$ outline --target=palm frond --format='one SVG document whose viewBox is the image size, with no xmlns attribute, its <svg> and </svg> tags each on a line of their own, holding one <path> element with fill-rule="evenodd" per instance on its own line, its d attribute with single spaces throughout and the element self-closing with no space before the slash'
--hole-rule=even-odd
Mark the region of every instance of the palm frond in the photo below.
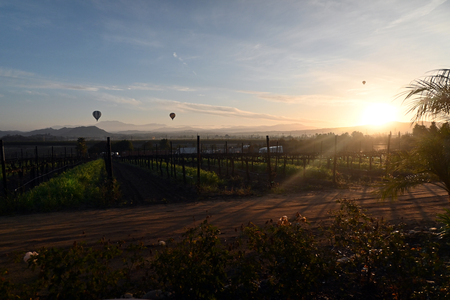
<svg viewBox="0 0 450 300">
<path fill-rule="evenodd" d="M 434 120 L 449 120 L 450 110 L 450 69 L 441 69 L 436 71 L 436 74 L 420 79 L 415 80 L 408 86 L 404 92 L 400 93 L 397 97 L 404 97 L 403 103 L 407 105 L 406 114 L 413 113 L 412 122 L 416 122 L 425 119 L 430 118 Z"/>
</svg>

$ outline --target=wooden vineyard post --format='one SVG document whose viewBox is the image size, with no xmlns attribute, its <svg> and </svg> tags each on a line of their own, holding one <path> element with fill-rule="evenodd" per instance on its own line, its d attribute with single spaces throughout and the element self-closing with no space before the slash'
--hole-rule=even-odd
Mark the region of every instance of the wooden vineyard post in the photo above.
<svg viewBox="0 0 450 300">
<path fill-rule="evenodd" d="M 267 168 L 269 183 L 270 186 L 272 186 L 272 176 L 271 171 L 270 154 L 270 145 L 269 136 L 266 136 L 267 154 Z"/>
<path fill-rule="evenodd" d="M 246 173 L 248 182 L 250 182 L 249 166 L 248 163 L 248 156 L 245 161 L 246 163 Z"/>
<path fill-rule="evenodd" d="M 173 159 L 173 154 L 172 141 L 170 141 L 170 153 L 171 169 L 172 177 L 174 177 L 175 169 L 175 165 Z"/>
<path fill-rule="evenodd" d="M 388 137 L 387 151 L 386 160 L 385 165 L 386 163 L 386 176 L 388 175 L 389 169 L 388 171 L 389 167 L 389 163 L 390 149 L 390 145 L 392 133 L 391 131 Z"/>
<path fill-rule="evenodd" d="M 197 135 L 197 188 L 199 191 L 200 187 L 200 161 L 201 157 L 200 152 L 200 136 Z"/>
<path fill-rule="evenodd" d="M 36 173 L 36 178 L 39 177 L 39 163 L 38 152 L 38 148 L 39 147 L 35 146 L 35 157 Z"/>
<path fill-rule="evenodd" d="M 182 162 L 182 166 L 183 180 L 184 185 L 186 185 L 186 179 L 185 164 L 185 160 L 183 155 L 181 158 Z"/>
<path fill-rule="evenodd" d="M 4 195 L 6 196 L 8 195 L 7 186 L 6 170 L 5 153 L 3 144 L 3 140 L 0 140 L 0 156 L 2 168 L 3 183 L 4 189 Z"/>
<path fill-rule="evenodd" d="M 241 159 L 241 168 L 244 169 L 244 143 L 242 143 L 242 147 L 241 154 L 242 154 Z"/>
<path fill-rule="evenodd" d="M 107 143 L 106 148 L 107 146 L 106 156 L 107 154 L 106 161 L 106 165 L 108 177 L 111 181 L 113 178 L 112 160 L 111 151 L 111 146 L 110 137 L 107 137 Z"/>
<path fill-rule="evenodd" d="M 230 159 L 231 169 L 231 173 L 233 177 L 234 175 L 234 159 L 232 156 Z"/>
<path fill-rule="evenodd" d="M 228 151 L 227 140 L 225 143 L 225 151 L 226 167 L 226 174 L 227 178 L 229 176 L 228 163 Z"/>
<path fill-rule="evenodd" d="M 303 179 L 306 179 L 306 159 L 307 158 L 303 157 Z"/>
<path fill-rule="evenodd" d="M 336 184 L 336 171 L 337 155 L 337 135 L 335 135 L 335 141 L 334 154 L 333 171 L 333 184 Z"/>
</svg>

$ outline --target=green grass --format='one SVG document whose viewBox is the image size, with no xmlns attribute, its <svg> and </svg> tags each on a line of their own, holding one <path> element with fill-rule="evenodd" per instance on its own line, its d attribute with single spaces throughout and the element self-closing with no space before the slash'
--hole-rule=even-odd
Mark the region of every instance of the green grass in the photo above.
<svg viewBox="0 0 450 300">
<path fill-rule="evenodd" d="M 30 191 L 16 197 L 11 197 L 2 202 L 0 205 L 2 213 L 25 212 L 47 212 L 74 208 L 104 205 L 115 200 L 114 192 L 117 188 L 115 183 L 108 183 L 104 164 L 104 160 L 96 160 L 76 167 L 46 182 L 41 184 Z"/>
</svg>

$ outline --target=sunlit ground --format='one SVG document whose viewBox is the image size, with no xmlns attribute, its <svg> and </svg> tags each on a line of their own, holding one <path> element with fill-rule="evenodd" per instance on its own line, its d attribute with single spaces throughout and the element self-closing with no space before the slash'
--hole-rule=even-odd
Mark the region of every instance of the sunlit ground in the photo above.
<svg viewBox="0 0 450 300">
<path fill-rule="evenodd" d="M 383 103 L 373 103 L 366 107 L 366 108 L 363 112 L 361 118 L 361 124 L 366 125 L 382 125 L 389 122 L 395 121 L 397 116 L 397 108 L 391 105 Z"/>
</svg>

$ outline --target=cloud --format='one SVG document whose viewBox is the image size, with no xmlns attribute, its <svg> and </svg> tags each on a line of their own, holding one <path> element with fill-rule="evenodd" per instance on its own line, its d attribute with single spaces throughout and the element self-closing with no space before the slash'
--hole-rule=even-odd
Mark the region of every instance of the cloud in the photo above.
<svg viewBox="0 0 450 300">
<path fill-rule="evenodd" d="M 143 83 L 136 83 L 126 88 L 129 90 L 138 90 L 159 91 L 163 91 L 172 90 L 184 92 L 193 92 L 197 90 L 195 89 L 190 87 L 180 86 L 168 86 L 154 85 Z"/>
<path fill-rule="evenodd" d="M 442 4 L 446 2 L 448 0 L 433 0 L 429 2 L 430 3 L 425 2 L 424 3 L 428 3 L 404 15 L 392 22 L 383 29 L 388 29 L 396 26 L 402 23 L 408 22 L 411 21 L 415 21 L 419 18 L 427 15 Z"/>
<path fill-rule="evenodd" d="M 140 90 L 157 91 L 161 91 L 164 89 L 160 86 L 156 85 L 151 85 L 144 83 L 134 83 L 134 84 L 128 87 L 127 89 L 130 90 Z"/>
<path fill-rule="evenodd" d="M 216 115 L 226 117 L 251 119 L 255 119 L 273 121 L 300 122 L 298 121 L 309 122 L 319 122 L 318 120 L 300 119 L 291 118 L 261 113 L 257 113 L 246 111 L 241 110 L 237 108 L 231 107 L 221 106 L 217 106 L 206 104 L 190 103 L 168 100 L 157 99 L 152 101 L 157 103 L 164 107 L 171 106 L 173 110 L 194 112 L 197 113 L 212 115 Z"/>
<path fill-rule="evenodd" d="M 97 91 L 100 89 L 97 87 L 81 85 L 62 84 L 60 83 L 52 83 L 47 87 L 50 87 L 58 89 L 80 90 L 85 91 Z"/>
<path fill-rule="evenodd" d="M 95 96 L 96 100 L 104 102 L 108 102 L 118 104 L 125 104 L 134 106 L 138 106 L 142 104 L 142 102 L 137 100 L 133 98 L 124 97 L 116 96 L 104 93 Z"/>
<path fill-rule="evenodd" d="M 294 95 L 272 94 L 267 92 L 247 91 L 239 91 L 237 92 L 254 95 L 261 99 L 272 102 L 276 102 L 292 104 L 307 104 L 311 106 L 327 105 L 331 105 L 335 106 L 340 105 L 347 105 L 352 103 L 357 102 L 357 100 L 351 99 L 345 99 L 341 97 L 336 96 L 324 95 Z"/>
<path fill-rule="evenodd" d="M 82 84 L 78 84 L 64 83 L 56 81 L 49 80 L 41 76 L 36 75 L 32 73 L 14 69 L 10 69 L 0 68 L 0 77 L 5 77 L 11 79 L 9 85 L 21 88 L 34 89 L 57 89 L 66 90 L 91 91 L 107 90 L 120 91 L 124 89 L 116 86 L 98 86 Z"/>
<path fill-rule="evenodd" d="M 32 73 L 23 71 L 15 69 L 8 69 L 0 68 L 0 76 L 4 77 L 15 78 L 28 77 L 32 77 L 35 75 Z"/>
<path fill-rule="evenodd" d="M 182 58 L 178 56 L 176 52 L 173 52 L 173 57 L 177 59 L 181 62 L 184 63 L 182 64 L 187 66 L 187 62 L 186 64 Z"/>
<path fill-rule="evenodd" d="M 115 43 L 121 43 L 128 44 L 141 47 L 160 48 L 162 47 L 162 44 L 159 42 L 150 37 L 148 38 L 134 37 L 130 37 L 114 35 L 103 35 L 105 36 L 103 38 L 107 41 Z"/>
</svg>

